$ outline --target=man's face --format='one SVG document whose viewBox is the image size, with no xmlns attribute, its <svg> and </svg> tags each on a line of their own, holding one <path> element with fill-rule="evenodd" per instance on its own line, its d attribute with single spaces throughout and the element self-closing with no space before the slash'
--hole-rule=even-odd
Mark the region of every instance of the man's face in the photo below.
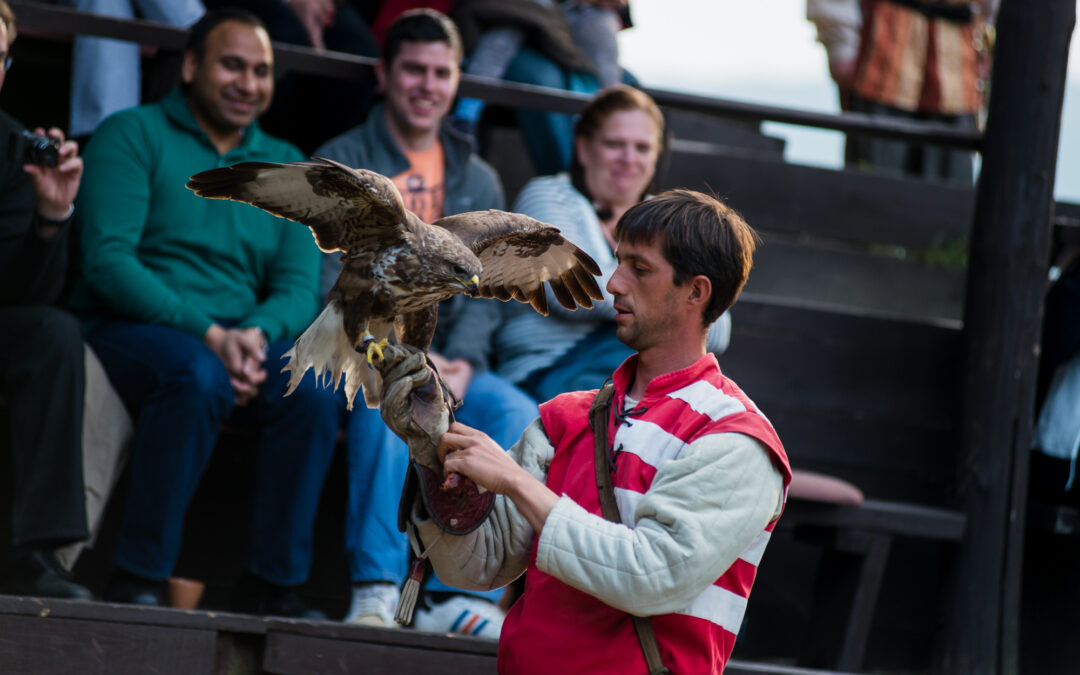
<svg viewBox="0 0 1080 675">
<path fill-rule="evenodd" d="M 446 42 L 403 42 L 392 62 L 388 65 L 378 62 L 375 68 L 379 84 L 386 97 L 386 103 L 391 122 L 398 132 L 410 137 L 436 134 L 442 120 L 448 113 L 456 92 L 460 77 L 457 53 Z"/>
<path fill-rule="evenodd" d="M 182 69 L 183 81 L 189 85 L 188 100 L 200 122 L 220 133 L 232 133 L 247 127 L 268 108 L 273 94 L 273 55 L 270 40 L 265 30 L 237 21 L 225 21 L 213 28 L 206 38 L 203 58 L 200 62 L 192 51 L 185 53 Z"/>
<path fill-rule="evenodd" d="M 620 341 L 639 352 L 661 345 L 666 340 L 682 331 L 686 323 L 687 310 L 683 301 L 686 287 L 674 285 L 674 269 L 663 255 L 658 240 L 644 245 L 620 241 L 616 249 L 618 265 L 607 284 L 607 289 L 614 297 L 616 333 Z"/>
</svg>

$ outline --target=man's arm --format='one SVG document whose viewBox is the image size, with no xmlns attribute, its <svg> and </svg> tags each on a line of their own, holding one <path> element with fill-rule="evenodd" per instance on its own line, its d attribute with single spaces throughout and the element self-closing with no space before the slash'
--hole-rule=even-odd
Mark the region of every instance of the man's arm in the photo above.
<svg viewBox="0 0 1080 675">
<path fill-rule="evenodd" d="M 631 508 L 634 528 L 589 513 L 566 496 L 558 497 L 539 481 L 499 462 L 495 446 L 474 433 L 451 427 L 454 434 L 444 436 L 446 470 L 463 473 L 490 490 L 506 495 L 540 535 L 537 548 L 537 568 L 621 610 L 638 615 L 662 614 L 684 609 L 730 567 L 747 548 L 762 536 L 765 525 L 779 514 L 782 503 L 782 479 L 765 448 L 754 439 L 740 434 L 713 434 L 688 445 L 678 458 L 662 464 L 646 494 L 618 490 L 621 509 Z"/>
<path fill-rule="evenodd" d="M 138 259 L 138 249 L 146 224 L 151 197 L 151 159 L 146 149 L 151 146 L 133 117 L 121 113 L 104 120 L 86 149 L 85 161 L 87 169 L 79 194 L 79 208 L 75 218 L 80 230 L 80 259 L 83 282 L 93 294 L 115 317 L 137 322 L 162 324 L 180 329 L 202 339 L 213 323 L 212 319 L 184 302 Z"/>
</svg>

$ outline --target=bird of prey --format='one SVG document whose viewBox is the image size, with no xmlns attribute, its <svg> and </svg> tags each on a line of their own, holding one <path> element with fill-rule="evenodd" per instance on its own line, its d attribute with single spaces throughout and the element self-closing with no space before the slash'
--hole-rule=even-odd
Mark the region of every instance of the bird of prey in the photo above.
<svg viewBox="0 0 1080 675">
<path fill-rule="evenodd" d="M 319 248 L 326 252 L 342 251 L 342 271 L 327 298 L 327 306 L 287 353 L 290 394 L 310 367 L 318 378 L 332 377 L 335 389 L 344 376 L 349 409 L 361 384 L 368 407 L 378 407 L 381 378 L 372 364 L 390 339 L 427 351 L 435 329 L 438 303 L 457 293 L 530 303 L 540 314 L 547 314 L 546 282 L 560 304 L 570 309 L 590 308 L 603 297 L 595 278 L 602 273 L 593 259 L 561 235 L 557 228 L 523 215 L 496 210 L 463 213 L 428 224 L 405 208 L 401 195 L 391 180 L 373 171 L 351 168 L 328 159 L 316 159 L 288 164 L 249 162 L 203 172 L 191 177 L 186 186 L 202 197 L 244 202 L 309 227 Z"/>
</svg>

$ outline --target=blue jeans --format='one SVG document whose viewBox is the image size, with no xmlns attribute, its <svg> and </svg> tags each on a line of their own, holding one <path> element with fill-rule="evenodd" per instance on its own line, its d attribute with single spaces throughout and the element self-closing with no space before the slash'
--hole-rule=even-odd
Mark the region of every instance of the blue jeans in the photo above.
<svg viewBox="0 0 1080 675">
<path fill-rule="evenodd" d="M 517 114 L 520 131 L 537 173 L 542 176 L 568 170 L 573 149 L 573 115 L 520 108 Z M 588 73 L 566 71 L 560 65 L 529 48 L 521 48 L 505 72 L 504 78 L 509 81 L 577 92 L 593 93 L 598 90 L 595 77 Z"/>
<path fill-rule="evenodd" d="M 562 356 L 553 366 L 533 372 L 520 386 L 538 401 L 547 401 L 562 393 L 598 389 L 634 351 L 616 338 L 614 322 L 606 322 L 576 344 L 570 352 Z"/>
<path fill-rule="evenodd" d="M 346 422 L 349 481 L 348 513 L 346 519 L 346 550 L 353 581 L 388 581 L 399 585 L 407 574 L 409 547 L 406 536 L 397 529 L 398 504 L 408 465 L 408 449 L 406 444 L 384 425 L 378 410 L 367 409 L 359 397 Z M 485 432 L 505 449 L 516 443 L 521 433 L 538 415 L 537 404 L 520 390 L 503 378 L 489 371 L 476 376 L 471 382 L 463 404 L 456 414 L 456 420 Z M 433 577 L 426 587 L 433 591 L 456 591 Z M 495 600 L 500 592 L 477 595 Z M 338 399 L 343 410 L 345 403 L 342 393 Z"/>
<path fill-rule="evenodd" d="M 113 562 L 124 570 L 154 580 L 170 576 L 179 550 L 185 513 L 216 442 L 221 425 L 226 419 L 257 428 L 259 442 L 254 470 L 249 531 L 245 548 L 245 565 L 252 574 L 278 585 L 297 585 L 307 580 L 312 552 L 312 532 L 319 496 L 334 450 L 339 417 L 334 392 L 317 386 L 310 371 L 293 394 L 284 398 L 288 375 L 280 373 L 283 353 L 293 344 L 289 340 L 271 344 L 265 366 L 268 377 L 257 398 L 242 408 L 235 408 L 233 390 L 223 363 L 199 338 L 166 326 L 108 321 L 95 329 L 88 339 L 125 404 L 136 420 L 130 455 L 126 506 L 117 539 Z"/>
</svg>

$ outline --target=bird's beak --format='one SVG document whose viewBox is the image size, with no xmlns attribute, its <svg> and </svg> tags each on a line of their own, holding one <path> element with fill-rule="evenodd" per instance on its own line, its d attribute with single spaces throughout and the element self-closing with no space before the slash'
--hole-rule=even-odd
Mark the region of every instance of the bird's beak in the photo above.
<svg viewBox="0 0 1080 675">
<path fill-rule="evenodd" d="M 459 278 L 457 280 L 462 286 L 466 293 L 471 296 L 475 296 L 478 291 L 479 280 L 477 275 L 473 275 L 471 279 L 467 280 Z"/>
</svg>

